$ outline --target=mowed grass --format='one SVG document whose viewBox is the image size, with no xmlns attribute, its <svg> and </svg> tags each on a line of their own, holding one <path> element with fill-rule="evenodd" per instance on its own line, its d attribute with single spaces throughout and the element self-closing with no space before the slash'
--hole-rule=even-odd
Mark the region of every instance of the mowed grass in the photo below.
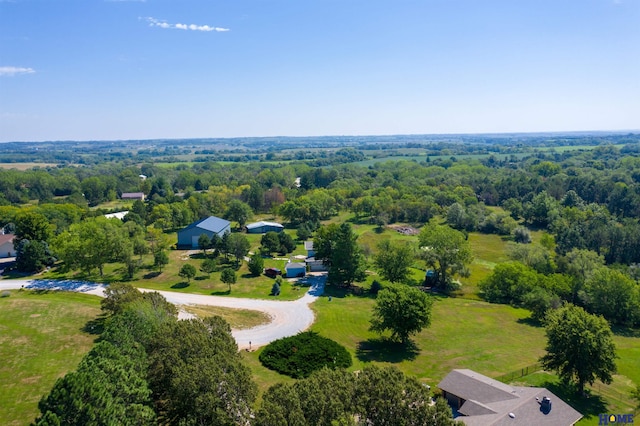
<svg viewBox="0 0 640 426">
<path fill-rule="evenodd" d="M 242 309 L 237 309 L 213 306 L 205 305 L 184 305 L 183 309 L 201 318 L 205 318 L 213 316 L 220 316 L 228 322 L 232 329 L 245 329 L 255 327 L 270 322 L 271 318 L 267 314 L 258 311 Z"/>
<path fill-rule="evenodd" d="M 331 301 L 326 297 L 319 298 L 312 306 L 317 316 L 317 322 L 312 326 L 313 330 L 344 345 L 354 356 L 354 370 L 361 369 L 365 363 L 370 362 L 396 366 L 404 372 L 434 386 L 454 368 L 469 368 L 492 377 L 534 364 L 543 353 L 546 340 L 542 328 L 528 325 L 529 312 L 523 309 L 458 298 L 437 298 L 433 307 L 431 326 L 414 337 L 415 347 L 407 349 L 401 346 L 389 344 L 368 330 L 372 309 L 375 302 L 374 298 L 353 296 L 339 297 L 333 296 Z"/>
<path fill-rule="evenodd" d="M 88 322 L 95 319 L 100 313 L 100 299 L 95 296 L 64 292 L 46 292 L 12 291 L 10 297 L 0 297 L 0 390 L 0 425 L 24 425 L 34 420 L 38 413 L 37 405 L 40 399 L 49 392 L 57 378 L 76 368 L 80 360 L 92 348 L 96 336 L 84 330 Z"/>
</svg>

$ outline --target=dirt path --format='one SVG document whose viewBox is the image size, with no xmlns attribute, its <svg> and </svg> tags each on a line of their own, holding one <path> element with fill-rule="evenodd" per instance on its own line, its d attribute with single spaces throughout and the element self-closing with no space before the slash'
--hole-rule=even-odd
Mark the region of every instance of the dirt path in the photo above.
<svg viewBox="0 0 640 426">
<path fill-rule="evenodd" d="M 170 302 L 175 304 L 179 307 L 183 305 L 207 305 L 241 309 L 246 309 L 264 312 L 271 317 L 271 322 L 253 328 L 241 330 L 232 330 L 233 335 L 237 342 L 240 349 L 255 348 L 265 345 L 274 340 L 293 335 L 310 327 L 314 321 L 314 314 L 308 305 L 317 299 L 323 292 L 326 279 L 326 275 L 319 274 L 306 277 L 310 287 L 309 291 L 300 299 L 293 301 L 284 301 L 225 297 L 163 291 L 159 292 Z M 104 295 L 104 286 L 100 284 L 78 281 L 38 280 L 2 280 L 0 284 L 0 290 L 25 288 L 30 289 L 43 289 L 76 291 L 100 296 Z M 181 310 L 180 318 L 188 318 L 190 315 Z M 140 288 L 141 291 L 156 291 Z"/>
</svg>

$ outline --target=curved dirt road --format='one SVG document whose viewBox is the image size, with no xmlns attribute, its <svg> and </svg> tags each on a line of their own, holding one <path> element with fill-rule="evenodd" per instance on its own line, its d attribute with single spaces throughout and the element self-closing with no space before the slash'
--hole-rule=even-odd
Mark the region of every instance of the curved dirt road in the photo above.
<svg viewBox="0 0 640 426">
<path fill-rule="evenodd" d="M 232 330 L 232 334 L 237 342 L 239 349 L 243 349 L 252 348 L 263 346 L 274 340 L 294 335 L 310 327 L 314 320 L 314 315 L 309 305 L 323 293 L 326 275 L 316 275 L 305 278 L 310 285 L 309 291 L 300 299 L 293 301 L 285 301 L 238 298 L 193 294 L 165 291 L 159 291 L 168 301 L 177 305 L 207 305 L 241 309 L 246 309 L 264 312 L 271 317 L 271 322 L 253 328 L 241 330 Z M 34 289 L 68 290 L 103 296 L 104 286 L 100 284 L 77 281 L 37 280 L 2 280 L 0 284 L 0 290 L 25 288 Z M 156 291 L 140 288 L 141 291 Z M 186 316 L 182 313 L 181 318 Z"/>
</svg>

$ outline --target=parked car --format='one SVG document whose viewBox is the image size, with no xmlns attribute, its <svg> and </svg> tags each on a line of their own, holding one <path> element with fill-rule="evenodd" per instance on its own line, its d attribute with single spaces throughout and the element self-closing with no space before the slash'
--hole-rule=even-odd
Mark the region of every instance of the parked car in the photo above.
<svg viewBox="0 0 640 426">
<path fill-rule="evenodd" d="M 264 274 L 269 277 L 274 278 L 277 276 L 282 274 L 281 270 L 277 268 L 267 268 L 264 270 Z"/>
</svg>

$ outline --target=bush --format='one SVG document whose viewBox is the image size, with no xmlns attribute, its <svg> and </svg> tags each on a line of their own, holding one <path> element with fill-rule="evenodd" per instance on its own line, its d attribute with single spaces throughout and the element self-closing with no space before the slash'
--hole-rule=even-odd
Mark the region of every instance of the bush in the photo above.
<svg viewBox="0 0 640 426">
<path fill-rule="evenodd" d="M 383 288 L 381 284 L 378 280 L 374 280 L 371 285 L 370 289 L 370 293 L 376 295 L 377 295 L 379 291 Z"/>
<path fill-rule="evenodd" d="M 528 229 L 524 227 L 518 227 L 514 229 L 513 234 L 515 242 L 523 244 L 528 244 L 532 241 L 530 233 Z"/>
<path fill-rule="evenodd" d="M 9 297 L 11 293 L 8 291 L 2 291 L 4 292 L 0 293 L 0 297 L 3 298 Z"/>
<path fill-rule="evenodd" d="M 265 367 L 295 378 L 306 378 L 313 372 L 324 367 L 333 368 L 347 368 L 352 365 L 351 355 L 345 348 L 333 340 L 323 337 L 312 331 L 307 331 L 294 336 L 277 340 L 267 345 L 260 355 L 259 360 Z"/>
<path fill-rule="evenodd" d="M 279 296 L 281 290 L 279 285 L 278 282 L 274 282 L 274 283 L 271 290 L 271 295 L 275 296 Z"/>
</svg>

